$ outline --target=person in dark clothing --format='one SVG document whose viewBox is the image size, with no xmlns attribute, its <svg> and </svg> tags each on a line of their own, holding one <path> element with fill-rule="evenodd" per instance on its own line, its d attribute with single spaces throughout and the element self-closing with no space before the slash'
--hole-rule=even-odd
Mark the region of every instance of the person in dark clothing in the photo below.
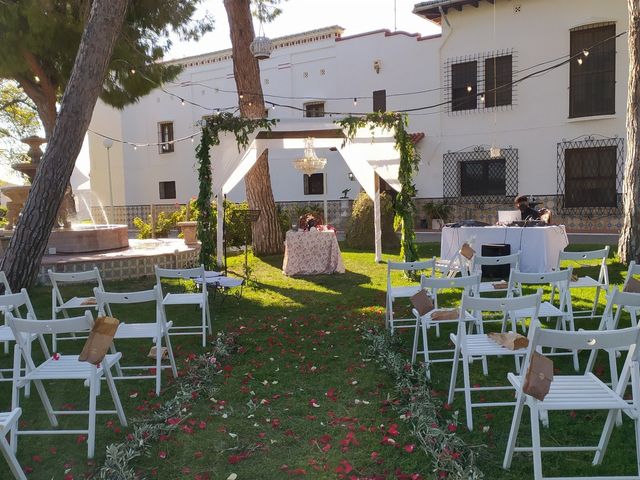
<svg viewBox="0 0 640 480">
<path fill-rule="evenodd" d="M 535 209 L 532 207 L 527 196 L 525 195 L 519 195 L 515 200 L 515 206 L 521 213 L 521 217 L 523 221 L 530 220 L 539 220 L 543 212 Z"/>
</svg>

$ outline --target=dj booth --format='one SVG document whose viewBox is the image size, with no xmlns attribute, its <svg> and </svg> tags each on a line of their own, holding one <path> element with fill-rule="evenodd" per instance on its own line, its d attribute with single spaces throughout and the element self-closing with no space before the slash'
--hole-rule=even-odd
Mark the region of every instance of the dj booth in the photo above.
<svg viewBox="0 0 640 480">
<path fill-rule="evenodd" d="M 475 251 L 480 254 L 482 245 L 491 244 L 509 244 L 511 248 L 511 253 L 521 252 L 520 261 L 520 270 L 524 272 L 539 273 L 550 271 L 557 266 L 559 254 L 569 243 L 564 225 L 553 225 L 549 226 L 521 227 L 486 226 L 482 227 L 443 227 L 441 238 L 441 259 L 452 260 L 465 242 L 472 244 Z"/>
</svg>

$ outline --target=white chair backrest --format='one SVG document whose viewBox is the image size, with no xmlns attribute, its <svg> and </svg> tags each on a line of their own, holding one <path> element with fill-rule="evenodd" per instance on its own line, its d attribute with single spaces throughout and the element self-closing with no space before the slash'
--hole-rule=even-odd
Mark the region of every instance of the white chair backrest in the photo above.
<svg viewBox="0 0 640 480">
<path fill-rule="evenodd" d="M 495 298 L 475 297 L 464 295 L 461 308 L 466 311 L 485 312 L 502 312 L 506 313 L 527 308 L 535 308 L 535 313 L 534 318 L 537 318 L 542 293 L 539 289 L 536 294 L 528 295 L 517 297 Z"/>
<path fill-rule="evenodd" d="M 28 314 L 35 318 L 35 312 L 26 289 L 22 288 L 20 292 L 10 294 L 0 295 L 0 306 L 5 307 L 11 307 L 16 313 L 16 310 L 25 305 Z"/>
<path fill-rule="evenodd" d="M 601 325 L 608 329 L 615 328 L 617 325 L 619 317 L 624 307 L 633 307 L 640 310 L 640 294 L 634 293 L 624 292 L 615 287 L 614 286 L 607 296 L 607 301 L 605 309 L 603 313 L 603 321 L 607 323 Z"/>
<path fill-rule="evenodd" d="M 10 285 L 5 273 L 2 271 L 0 271 L 0 283 L 4 288 L 4 294 L 11 294 L 12 292 Z"/>
<path fill-rule="evenodd" d="M 520 253 L 519 251 L 515 253 L 507 255 L 499 256 L 483 256 L 476 254 L 472 257 L 471 266 L 471 272 L 477 271 L 479 266 L 510 265 L 514 269 L 518 269 L 519 265 Z"/>
<path fill-rule="evenodd" d="M 570 282 L 572 273 L 572 267 L 569 267 L 568 269 L 550 272 L 538 273 L 530 273 L 520 272 L 512 269 L 510 278 L 512 279 L 514 284 L 531 285 L 547 285 L 561 283 L 567 284 Z"/>
<path fill-rule="evenodd" d="M 630 279 L 631 278 L 637 275 L 640 275 L 640 265 L 635 262 L 636 261 L 631 261 L 628 268 L 627 275 L 624 282 L 621 290 L 624 290 L 628 283 Z"/>
<path fill-rule="evenodd" d="M 605 246 L 603 249 L 588 251 L 579 252 L 561 251 L 559 255 L 559 260 L 571 260 L 577 262 L 585 261 L 589 260 L 600 259 L 606 260 L 608 256 L 609 252 L 609 246 Z"/>
<path fill-rule="evenodd" d="M 152 289 L 143 291 L 127 292 L 105 292 L 95 288 L 94 293 L 98 307 L 99 315 L 105 315 L 105 306 L 108 305 L 110 306 L 119 304 L 124 305 L 147 303 L 154 303 L 156 310 L 156 321 L 160 321 L 164 323 L 165 319 L 162 310 L 160 306 L 162 302 L 162 296 L 158 285 L 154 285 Z M 126 322 L 126 319 L 119 319 Z M 131 323 L 140 323 L 136 321 Z"/>
<path fill-rule="evenodd" d="M 173 269 L 161 268 L 155 265 L 156 280 L 159 282 L 161 278 L 182 279 L 186 280 L 196 278 L 204 278 L 204 265 L 201 265 L 198 267 L 182 269 Z"/>
<path fill-rule="evenodd" d="M 26 347 L 26 342 L 30 341 L 32 334 L 42 335 L 45 334 L 58 334 L 84 332 L 91 330 L 93 323 L 93 318 L 91 312 L 87 310 L 84 315 L 70 318 L 43 320 L 37 320 L 32 318 L 22 319 L 16 318 L 9 311 L 6 315 L 7 323 L 12 330 L 17 341 L 23 349 Z"/>
<path fill-rule="evenodd" d="M 183 269 L 173 269 L 161 268 L 156 265 L 155 268 L 156 280 L 161 296 L 162 294 L 162 278 L 171 279 L 177 279 L 190 280 L 196 278 L 205 278 L 205 269 L 203 264 L 198 267 Z M 202 280 L 201 285 L 201 292 L 206 295 L 207 282 Z"/>
<path fill-rule="evenodd" d="M 478 295 L 481 279 L 479 274 L 457 277 L 445 277 L 437 278 L 421 275 L 421 287 L 424 289 L 428 289 L 432 294 L 435 308 L 438 308 L 438 294 L 439 290 L 448 289 L 463 289 L 463 294 Z"/>
<path fill-rule="evenodd" d="M 98 268 L 95 267 L 91 270 L 80 272 L 67 272 L 63 273 L 54 271 L 49 268 L 48 273 L 52 284 L 63 283 L 84 283 L 90 281 L 96 281 L 101 288 L 103 288 L 101 277 Z"/>
<path fill-rule="evenodd" d="M 533 351 L 537 347 L 546 347 L 571 350 L 621 349 L 627 349 L 638 342 L 640 334 L 640 329 L 632 327 L 616 330 L 587 330 L 571 331 L 541 328 L 539 322 L 535 322 L 535 328 L 532 322 L 532 328 L 529 334 L 529 349 Z M 526 372 L 526 368 L 521 371 Z"/>
<path fill-rule="evenodd" d="M 397 262 L 389 261 L 387 262 L 388 272 L 392 270 L 413 271 L 430 270 L 432 275 L 435 271 L 436 257 L 431 258 L 433 259 L 411 262 Z"/>
</svg>

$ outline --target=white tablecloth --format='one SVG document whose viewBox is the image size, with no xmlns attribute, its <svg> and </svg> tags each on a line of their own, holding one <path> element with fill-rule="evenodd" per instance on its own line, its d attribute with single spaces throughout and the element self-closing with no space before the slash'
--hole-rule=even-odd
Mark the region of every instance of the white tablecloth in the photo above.
<svg viewBox="0 0 640 480">
<path fill-rule="evenodd" d="M 544 227 L 501 227 L 497 226 L 479 227 L 462 227 L 454 228 L 446 227 L 442 228 L 441 245 L 441 258 L 449 260 L 453 258 L 465 242 L 472 243 L 475 251 L 481 255 L 481 244 L 511 244 L 511 254 L 521 250 L 520 265 L 520 270 L 524 272 L 540 273 L 549 271 L 557 266 L 559 254 L 569 243 L 564 225 L 553 225 Z"/>
</svg>

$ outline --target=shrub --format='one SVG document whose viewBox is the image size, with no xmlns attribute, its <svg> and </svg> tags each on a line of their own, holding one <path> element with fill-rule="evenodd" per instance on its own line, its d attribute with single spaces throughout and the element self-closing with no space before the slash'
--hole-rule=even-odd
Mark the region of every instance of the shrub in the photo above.
<svg viewBox="0 0 640 480">
<path fill-rule="evenodd" d="M 373 249 L 375 241 L 374 228 L 374 213 L 373 202 L 365 192 L 361 192 L 354 202 L 351 217 L 349 220 L 346 231 L 346 243 L 349 247 L 361 249 Z M 381 212 L 382 244 L 385 249 L 394 249 L 400 246 L 399 240 L 393 228 L 394 211 L 391 197 L 385 193 L 381 193 Z"/>
<path fill-rule="evenodd" d="M 155 233 L 155 238 L 166 238 L 169 236 L 169 232 L 176 227 L 177 220 L 179 211 L 171 214 L 162 211 L 158 213 L 156 218 Z M 152 229 L 151 214 L 148 217 L 148 222 L 146 222 L 139 217 L 135 217 L 133 220 L 133 224 L 138 230 L 137 239 L 147 239 L 152 238 Z"/>
</svg>

